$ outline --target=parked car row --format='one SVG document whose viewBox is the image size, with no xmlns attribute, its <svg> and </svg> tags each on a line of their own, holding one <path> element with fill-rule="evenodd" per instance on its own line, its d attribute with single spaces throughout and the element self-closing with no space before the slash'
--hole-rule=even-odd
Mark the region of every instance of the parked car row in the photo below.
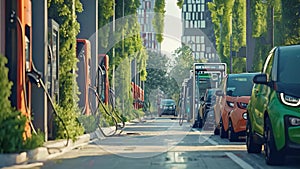
<svg viewBox="0 0 300 169">
<path fill-rule="evenodd" d="M 231 141 L 236 141 L 240 139 L 240 137 L 246 137 L 246 122 L 247 118 L 246 109 L 250 98 L 251 92 L 253 85 L 252 81 L 254 76 L 259 73 L 241 73 L 239 74 L 230 74 L 226 76 L 219 91 L 216 92 L 217 98 L 217 104 L 215 104 L 214 108 L 216 125 L 215 134 L 220 134 L 220 138 L 227 138 Z"/>
<path fill-rule="evenodd" d="M 284 163 L 284 160 L 287 155 L 300 155 L 300 77 L 297 72 L 300 72 L 300 45 L 286 46 L 276 47 L 271 50 L 264 63 L 261 73 L 250 73 L 228 74 L 223 80 L 219 89 L 207 89 L 207 95 L 211 94 L 211 96 L 205 96 L 203 99 L 202 113 L 204 118 L 209 109 L 214 111 L 215 125 L 215 129 L 214 133 L 222 138 L 227 138 L 231 141 L 236 141 L 242 138 L 246 138 L 246 144 L 248 153 L 261 153 L 263 145 L 266 164 L 275 165 Z"/>
</svg>

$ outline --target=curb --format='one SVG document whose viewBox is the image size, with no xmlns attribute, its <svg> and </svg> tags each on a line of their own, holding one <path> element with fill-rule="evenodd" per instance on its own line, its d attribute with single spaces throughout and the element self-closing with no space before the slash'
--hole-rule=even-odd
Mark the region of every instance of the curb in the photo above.
<svg viewBox="0 0 300 169">
<path fill-rule="evenodd" d="M 12 154 L 0 154 L 0 167 L 1 169 L 5 169 L 20 168 L 28 168 L 30 165 L 31 167 L 36 165 L 40 166 L 43 165 L 41 162 L 49 160 L 61 155 L 69 151 L 78 147 L 83 146 L 87 144 L 91 141 L 97 139 L 103 140 L 105 137 L 99 130 L 80 136 L 79 136 L 77 140 L 74 142 L 70 139 L 67 145 L 67 139 L 63 140 L 57 140 L 45 142 L 43 147 L 40 147 L 24 152 Z M 144 117 L 140 119 L 131 120 L 130 122 L 126 122 L 126 125 L 130 125 L 138 123 L 145 122 L 145 117 Z M 109 128 L 105 128 L 104 130 L 108 129 Z"/>
<path fill-rule="evenodd" d="M 67 141 L 68 140 L 57 140 L 53 141 L 45 142 L 43 147 L 40 147 L 24 152 L 12 154 L 0 154 L 0 168 L 3 167 L 7 168 L 12 168 L 17 165 L 27 164 L 29 163 L 40 162 L 48 160 L 56 157 L 71 150 L 89 143 L 88 142 L 91 140 L 98 138 L 102 139 L 104 137 L 100 137 L 101 133 L 99 131 L 95 131 L 95 132 L 83 135 L 78 137 L 78 139 L 74 142 L 70 139 L 67 146 L 66 147 Z"/>
</svg>

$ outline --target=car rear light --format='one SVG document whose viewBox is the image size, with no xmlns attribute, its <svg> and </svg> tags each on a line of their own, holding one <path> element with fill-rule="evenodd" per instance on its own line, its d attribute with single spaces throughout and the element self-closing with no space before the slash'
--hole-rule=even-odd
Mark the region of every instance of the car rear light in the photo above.
<svg viewBox="0 0 300 169">
<path fill-rule="evenodd" d="M 247 120 L 247 113 L 246 112 L 242 114 L 243 119 L 246 120 Z"/>
<path fill-rule="evenodd" d="M 227 101 L 227 104 L 228 106 L 233 108 L 234 106 L 234 102 Z"/>
<path fill-rule="evenodd" d="M 246 109 L 248 104 L 247 103 L 239 102 L 238 105 L 238 107 L 242 109 Z"/>
<path fill-rule="evenodd" d="M 300 118 L 294 117 L 289 117 L 289 119 L 290 125 L 295 126 L 300 126 Z"/>
</svg>

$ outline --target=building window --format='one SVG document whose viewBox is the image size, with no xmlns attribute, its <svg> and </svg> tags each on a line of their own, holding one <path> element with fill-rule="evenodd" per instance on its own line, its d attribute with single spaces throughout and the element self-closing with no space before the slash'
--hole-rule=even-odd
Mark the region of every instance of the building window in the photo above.
<svg viewBox="0 0 300 169">
<path fill-rule="evenodd" d="M 198 4 L 197 7 L 197 12 L 201 12 L 200 11 L 201 7 L 200 9 L 200 4 Z"/>
<path fill-rule="evenodd" d="M 188 12 L 192 12 L 192 4 L 188 4 Z"/>
<path fill-rule="evenodd" d="M 200 56 L 198 51 L 197 53 L 196 51 L 195 56 L 195 58 L 198 60 Z"/>
<path fill-rule="evenodd" d="M 186 40 L 188 41 L 186 41 L 188 44 L 191 39 L 190 36 L 186 36 Z"/>
<path fill-rule="evenodd" d="M 200 44 L 197 44 L 197 48 L 196 51 L 201 51 Z"/>
<path fill-rule="evenodd" d="M 205 20 L 202 20 L 201 23 L 201 28 L 205 28 L 206 26 Z"/>
<path fill-rule="evenodd" d="M 204 53 L 205 49 L 205 44 L 201 44 L 201 51 L 203 51 Z"/>
<path fill-rule="evenodd" d="M 186 2 L 190 4 L 191 2 L 191 0 L 189 0 Z"/>
<path fill-rule="evenodd" d="M 200 15 L 200 20 L 203 20 L 204 19 L 203 14 L 203 12 L 201 12 Z"/>
<path fill-rule="evenodd" d="M 204 57 L 204 52 L 200 52 L 200 58 L 203 59 Z"/>
<path fill-rule="evenodd" d="M 200 43 L 204 43 L 204 36 L 201 36 L 200 39 Z"/>
<path fill-rule="evenodd" d="M 200 37 L 198 36 L 196 36 L 196 43 L 200 43 Z"/>
<path fill-rule="evenodd" d="M 201 0 L 201 3 L 205 3 L 205 0 Z"/>
<path fill-rule="evenodd" d="M 203 4 L 201 4 L 201 12 L 204 12 L 205 10 L 205 5 Z"/>
<path fill-rule="evenodd" d="M 189 22 L 187 21 L 185 21 L 185 28 L 189 28 Z"/>
</svg>

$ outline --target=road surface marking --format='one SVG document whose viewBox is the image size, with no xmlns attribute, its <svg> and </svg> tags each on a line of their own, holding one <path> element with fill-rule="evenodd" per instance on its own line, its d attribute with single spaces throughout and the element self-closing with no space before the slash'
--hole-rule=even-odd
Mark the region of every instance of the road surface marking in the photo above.
<svg viewBox="0 0 300 169">
<path fill-rule="evenodd" d="M 215 141 L 206 136 L 201 136 L 211 144 L 213 145 L 217 145 L 219 144 Z"/>
<path fill-rule="evenodd" d="M 213 145 L 219 145 L 217 142 L 209 138 L 210 137 L 200 135 L 199 138 L 199 143 L 202 143 L 206 141 L 208 142 Z M 202 132 L 196 129 L 192 128 L 192 131 L 200 133 Z M 204 139 L 205 141 L 203 141 Z"/>
<path fill-rule="evenodd" d="M 237 156 L 230 152 L 225 152 L 226 155 L 230 158 L 241 167 L 244 169 L 253 169 L 253 167 L 251 166 L 243 160 Z"/>
</svg>

